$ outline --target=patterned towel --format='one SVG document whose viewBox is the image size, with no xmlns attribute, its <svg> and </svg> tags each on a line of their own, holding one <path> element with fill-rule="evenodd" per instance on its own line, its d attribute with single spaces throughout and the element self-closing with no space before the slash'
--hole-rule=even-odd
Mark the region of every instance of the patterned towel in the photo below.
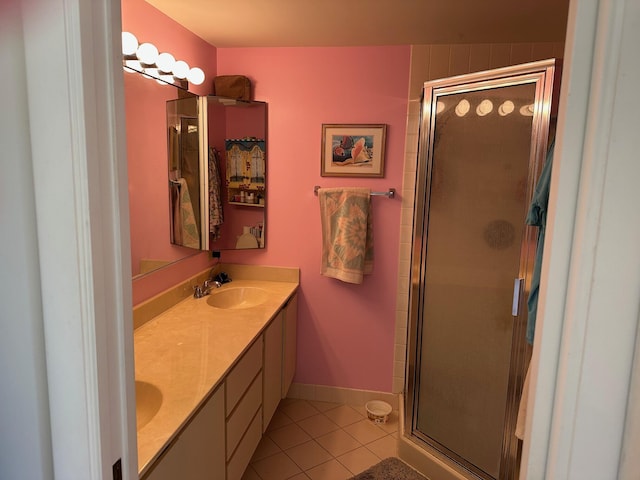
<svg viewBox="0 0 640 480">
<path fill-rule="evenodd" d="M 186 180 L 183 178 L 179 178 L 180 188 L 179 204 L 180 208 L 180 230 L 182 241 L 181 245 L 192 248 L 199 249 L 200 247 L 200 238 L 193 210 L 193 208 Z"/>
<path fill-rule="evenodd" d="M 338 279 L 345 282 L 358 284 L 362 283 L 363 275 L 371 273 L 373 268 L 373 236 L 372 217 L 370 207 L 370 190 L 365 188 L 322 188 L 318 190 L 321 216 L 322 236 L 322 258 L 321 275 Z"/>
</svg>

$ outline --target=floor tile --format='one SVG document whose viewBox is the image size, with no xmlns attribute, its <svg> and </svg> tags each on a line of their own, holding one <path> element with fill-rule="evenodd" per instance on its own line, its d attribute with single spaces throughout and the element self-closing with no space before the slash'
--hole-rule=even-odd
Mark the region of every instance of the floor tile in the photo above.
<svg viewBox="0 0 640 480">
<path fill-rule="evenodd" d="M 336 457 L 355 449 L 359 448 L 362 444 L 341 429 L 319 437 L 315 439 L 320 445 Z"/>
<path fill-rule="evenodd" d="M 345 480 L 353 476 L 353 474 L 337 460 L 334 459 L 304 472 L 310 477 L 311 480 Z"/>
<path fill-rule="evenodd" d="M 361 447 L 357 449 L 337 457 L 338 461 L 351 471 L 354 475 L 359 473 L 378 463 L 381 459 L 365 447 Z"/>
<path fill-rule="evenodd" d="M 301 444 L 286 450 L 285 453 L 304 471 L 328 461 L 334 458 L 330 453 L 319 445 L 316 441 L 314 440 Z"/>
<path fill-rule="evenodd" d="M 338 425 L 342 427 L 355 423 L 362 420 L 364 418 L 363 415 L 358 412 L 353 408 L 347 405 L 342 405 L 335 408 L 324 412 L 325 415 Z"/>
<path fill-rule="evenodd" d="M 322 414 L 318 414 L 306 418 L 297 422 L 298 425 L 313 438 L 315 438 L 341 428 L 326 416 Z"/>
<path fill-rule="evenodd" d="M 250 466 L 255 470 L 262 480 L 285 480 L 301 472 L 301 469 L 283 452 L 282 452 L 252 463 Z"/>
<path fill-rule="evenodd" d="M 242 480 L 262 480 L 260 477 L 251 466 L 248 466 L 241 479 Z"/>
<path fill-rule="evenodd" d="M 397 432 L 399 427 L 398 422 L 398 415 L 395 411 L 390 414 L 386 423 L 381 424 L 377 425 L 388 433 L 392 433 Z"/>
<path fill-rule="evenodd" d="M 366 445 L 366 448 L 373 452 L 375 455 L 381 459 L 397 456 L 397 440 L 391 435 L 386 435 L 386 436 L 372 442 Z"/>
<path fill-rule="evenodd" d="M 274 441 L 268 436 L 264 435 L 255 451 L 251 461 L 256 461 L 269 456 L 273 455 L 282 451 Z"/>
<path fill-rule="evenodd" d="M 303 419 L 319 413 L 319 412 L 312 404 L 305 400 L 299 400 L 294 402 L 288 403 L 279 408 L 283 413 L 294 421 L 299 421 Z"/>
<path fill-rule="evenodd" d="M 293 420 L 287 416 L 281 411 L 277 410 L 274 414 L 268 426 L 267 430 L 274 430 L 293 423 Z"/>
<path fill-rule="evenodd" d="M 311 440 L 311 437 L 296 424 L 293 423 L 279 429 L 267 432 L 267 434 L 275 444 L 283 450 L 287 450 L 287 449 Z"/>
<path fill-rule="evenodd" d="M 300 473 L 288 479 L 289 480 L 309 480 L 309 477 L 304 473 Z"/>
<path fill-rule="evenodd" d="M 340 406 L 340 404 L 338 403 L 330 402 L 318 401 L 310 400 L 309 403 L 313 405 L 316 409 L 321 412 L 325 412 Z"/>
<path fill-rule="evenodd" d="M 364 419 L 356 423 L 344 427 L 344 430 L 350 435 L 363 444 L 368 444 L 388 434 L 383 430 L 367 419 Z"/>
</svg>

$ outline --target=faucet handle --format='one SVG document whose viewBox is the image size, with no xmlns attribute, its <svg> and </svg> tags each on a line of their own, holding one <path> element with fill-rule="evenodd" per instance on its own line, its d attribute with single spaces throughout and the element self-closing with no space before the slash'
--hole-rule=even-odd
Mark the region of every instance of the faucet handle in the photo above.
<svg viewBox="0 0 640 480">
<path fill-rule="evenodd" d="M 199 285 L 195 285 L 194 287 L 193 285 L 194 294 L 194 298 L 200 298 L 203 296 L 203 292 L 201 287 Z"/>
</svg>

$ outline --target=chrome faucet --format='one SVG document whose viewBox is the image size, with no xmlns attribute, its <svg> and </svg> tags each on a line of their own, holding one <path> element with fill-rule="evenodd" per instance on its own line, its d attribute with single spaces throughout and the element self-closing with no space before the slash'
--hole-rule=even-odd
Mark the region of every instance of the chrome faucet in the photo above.
<svg viewBox="0 0 640 480">
<path fill-rule="evenodd" d="M 197 285 L 193 287 L 194 291 L 194 298 L 201 298 L 205 296 L 210 294 L 213 288 L 219 288 L 223 285 L 221 282 L 213 280 L 205 280 L 202 286 Z"/>
</svg>

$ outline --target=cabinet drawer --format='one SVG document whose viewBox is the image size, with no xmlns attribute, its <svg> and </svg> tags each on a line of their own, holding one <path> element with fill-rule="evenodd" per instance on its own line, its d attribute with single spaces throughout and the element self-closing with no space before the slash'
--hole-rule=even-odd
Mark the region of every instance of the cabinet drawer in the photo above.
<svg viewBox="0 0 640 480">
<path fill-rule="evenodd" d="M 260 408 L 257 413 L 253 418 L 250 425 L 240 443 L 235 453 L 227 465 L 227 480 L 240 480 L 250 461 L 262 437 L 262 431 L 261 427 L 262 421 L 262 412 Z"/>
<path fill-rule="evenodd" d="M 226 442 L 227 460 L 232 457 L 239 443 L 252 421 L 262 402 L 262 372 L 255 379 L 249 388 L 246 393 L 238 403 L 237 407 L 227 419 L 226 433 L 227 431 Z"/>
<path fill-rule="evenodd" d="M 226 377 L 226 412 L 227 416 L 231 413 L 240 399 L 251 383 L 262 366 L 263 344 L 261 335 L 243 356 Z"/>
</svg>

